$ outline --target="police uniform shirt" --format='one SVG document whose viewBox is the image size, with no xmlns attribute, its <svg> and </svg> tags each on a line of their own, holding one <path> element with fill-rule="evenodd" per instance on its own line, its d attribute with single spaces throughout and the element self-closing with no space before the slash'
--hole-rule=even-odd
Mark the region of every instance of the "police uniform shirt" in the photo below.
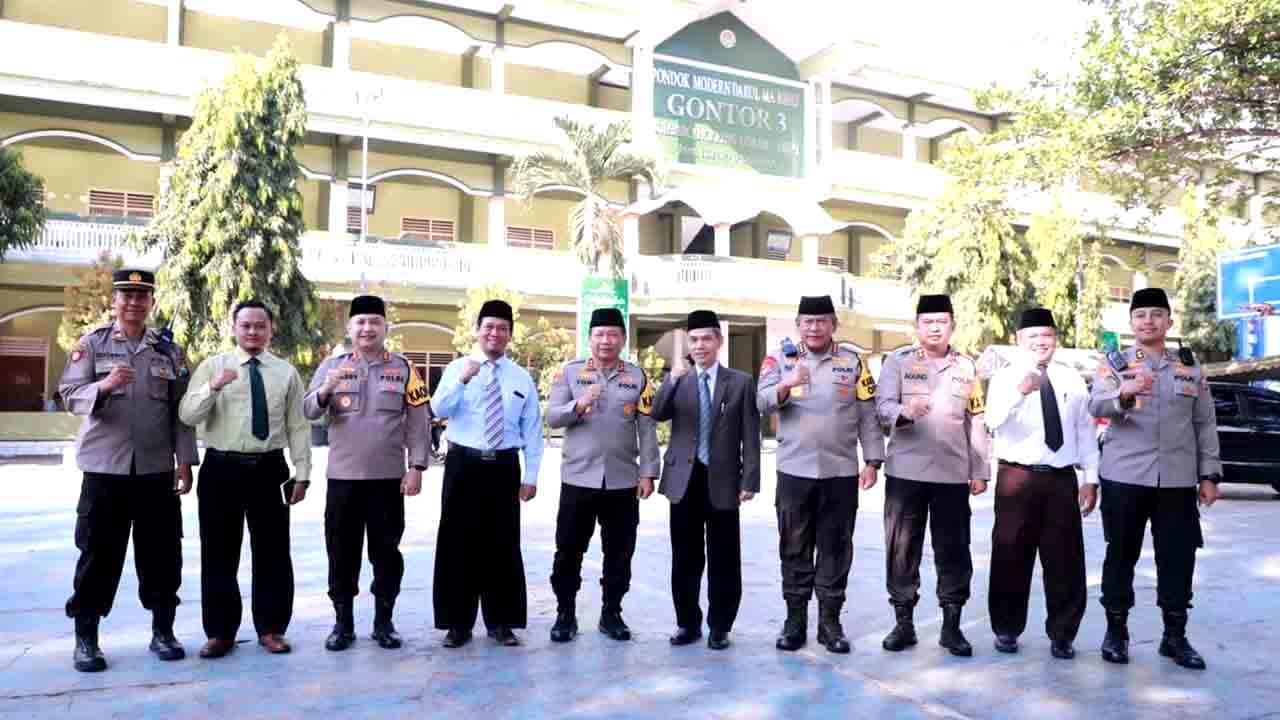
<svg viewBox="0 0 1280 720">
<path fill-rule="evenodd" d="M 310 475 L 310 426 L 303 414 L 302 403 L 305 390 L 298 372 L 290 363 L 264 350 L 254 357 L 238 347 L 234 350 L 205 359 L 192 375 L 191 387 L 179 406 L 179 417 L 190 425 L 202 424 L 206 447 L 228 452 L 261 453 L 288 447 L 296 480 L 307 481 Z M 252 402 L 248 363 L 251 356 L 259 359 L 268 409 L 268 437 L 262 441 L 252 434 Z M 210 387 L 211 379 L 225 369 L 235 370 L 237 378 L 216 392 Z"/>
<path fill-rule="evenodd" d="M 536 485 L 544 447 L 541 410 L 537 387 L 528 372 L 518 364 L 503 356 L 496 361 L 504 417 L 502 439 L 497 449 L 524 449 L 524 485 Z M 485 415 L 488 397 L 486 389 L 492 372 L 487 356 L 477 354 L 469 358 L 483 365 L 481 371 L 464 385 L 458 379 L 466 359 L 462 357 L 451 362 L 443 372 L 431 407 L 436 415 L 449 418 L 448 435 L 450 442 L 482 450 L 487 449 L 485 438 Z"/>
<path fill-rule="evenodd" d="M 943 358 L 931 358 L 921 347 L 907 347 L 889 354 L 884 360 L 876 394 L 876 405 L 880 419 L 890 434 L 885 471 L 886 475 L 914 481 L 965 484 L 974 479 L 987 480 L 990 476 L 989 454 L 990 440 L 984 421 L 984 397 L 974 361 L 950 349 Z M 912 398 L 925 398 L 932 404 L 927 415 L 914 421 L 905 416 L 905 408 Z"/>
<path fill-rule="evenodd" d="M 328 478 L 346 480 L 399 479 L 406 470 L 406 449 L 409 466 L 427 467 L 430 447 L 428 390 L 407 359 L 397 354 L 385 352 L 370 362 L 356 352 L 326 358 L 316 372 L 303 401 L 303 413 L 310 420 L 326 419 L 329 430 Z M 319 391 L 330 371 L 336 369 L 342 372 L 342 379 L 325 404 L 320 404 Z"/>
<path fill-rule="evenodd" d="M 58 389 L 69 412 L 86 417 L 77 436 L 77 465 L 85 472 L 119 475 L 160 473 L 174 470 L 175 455 L 178 464 L 198 464 L 195 429 L 179 419 L 173 409 L 187 386 L 188 371 L 182 350 L 171 343 L 166 346 L 157 329 L 146 329 L 139 341 L 132 341 L 115 325 L 105 325 L 86 334 L 71 352 Z M 135 381 L 109 393 L 101 390 L 100 384 L 116 365 L 127 365 L 135 371 Z"/>
<path fill-rule="evenodd" d="M 639 477 L 657 477 L 661 469 L 655 422 L 650 415 L 654 391 L 640 367 L 621 361 L 612 371 L 605 371 L 596 367 L 593 359 L 570 361 L 555 377 L 548 402 L 547 414 L 549 426 L 566 428 L 562 449 L 561 474 L 563 483 L 588 488 L 622 489 L 635 487 Z M 588 413 L 580 416 L 575 408 L 576 401 L 596 384 L 602 385 L 601 394 Z"/>
<path fill-rule="evenodd" d="M 1151 487 L 1194 487 L 1201 477 L 1222 473 L 1215 410 L 1206 379 L 1199 364 L 1183 364 L 1174 350 L 1150 354 L 1134 347 L 1122 353 L 1124 367 L 1116 370 L 1105 357 L 1100 363 L 1090 393 L 1090 413 L 1110 419 L 1101 453 L 1100 476 L 1105 480 Z M 1132 379 L 1144 363 L 1154 375 L 1154 384 L 1148 393 L 1138 395 L 1127 408 L 1120 400 L 1120 386 L 1123 380 Z"/>
<path fill-rule="evenodd" d="M 758 383 L 758 407 L 763 414 L 778 412 L 777 470 L 786 474 L 813 479 L 858 475 L 858 440 L 866 462 L 884 461 L 884 437 L 874 410 L 875 383 L 869 370 L 855 352 L 838 346 L 834 352 L 811 353 L 802 347 L 798 358 L 789 358 L 778 352 L 768 355 L 763 362 Z M 792 389 L 786 401 L 779 404 L 777 386 L 798 362 L 808 364 L 811 383 Z"/>
</svg>

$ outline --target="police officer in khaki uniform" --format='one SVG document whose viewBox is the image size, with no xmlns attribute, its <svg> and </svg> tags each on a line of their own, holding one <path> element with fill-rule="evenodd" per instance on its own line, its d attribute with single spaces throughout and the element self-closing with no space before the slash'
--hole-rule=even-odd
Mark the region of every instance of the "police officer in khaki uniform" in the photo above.
<svg viewBox="0 0 1280 720">
<path fill-rule="evenodd" d="M 153 636 L 149 649 L 163 660 L 180 660 L 186 653 L 172 633 L 182 569 L 180 496 L 192 488 L 192 466 L 198 463 L 195 430 L 177 419 L 177 405 L 190 379 L 185 357 L 166 331 L 144 326 L 154 302 L 155 276 L 144 270 L 124 269 L 113 274 L 113 323 L 86 334 L 71 352 L 58 389 L 68 411 L 85 417 L 77 438 L 77 462 L 84 475 L 77 511 L 75 541 L 80 553 L 66 614 L 75 621 L 74 668 L 84 672 L 102 671 L 108 667 L 98 642 L 99 619 L 110 612 L 124 565 L 131 527 L 141 604 L 153 612 Z"/>
<path fill-rule="evenodd" d="M 875 399 L 880 418 L 889 433 L 884 504 L 888 595 L 895 611 L 896 625 L 882 643 L 885 650 L 900 651 L 917 643 L 912 612 L 918 600 L 919 573 L 925 530 L 928 521 L 937 571 L 937 594 L 944 616 L 939 643 L 955 656 L 970 657 L 973 649 L 960 630 L 961 609 L 969 597 L 973 568 L 970 547 L 970 509 L 968 495 L 984 493 L 990 476 L 989 436 L 983 420 L 984 398 L 975 363 L 949 346 L 955 324 L 952 303 L 947 295 L 921 295 L 916 309 L 916 329 L 919 345 L 901 349 L 884 358 Z"/>
<path fill-rule="evenodd" d="M 374 579 L 370 588 L 376 602 L 372 638 L 384 649 L 401 648 L 402 641 L 391 619 L 405 568 L 399 546 L 405 527 L 404 497 L 418 495 L 429 458 L 429 390 L 405 357 L 385 350 L 387 329 L 385 303 L 378 296 L 362 295 L 351 300 L 347 330 L 355 350 L 327 358 L 316 371 L 303 402 L 303 414 L 310 420 L 326 419 L 329 427 L 325 532 L 329 564 L 329 595 L 335 609 L 336 623 L 324 646 L 330 651 L 347 650 L 355 640 L 353 601 L 358 592 L 362 547 L 367 533 Z"/>
<path fill-rule="evenodd" d="M 1134 568 L 1140 556 L 1147 523 L 1151 524 L 1157 572 L 1157 601 L 1163 613 L 1164 633 L 1158 652 L 1186 668 L 1205 669 L 1205 662 L 1186 639 L 1187 610 L 1190 606 L 1196 549 L 1204 545 L 1197 503 L 1209 506 L 1216 502 L 1222 472 L 1214 406 L 1205 375 L 1189 350 L 1173 351 L 1165 344 L 1172 322 L 1167 296 L 1161 288 L 1146 288 L 1132 295 L 1130 317 L 1137 345 L 1124 352 L 1113 352 L 1101 363 L 1090 392 L 1089 413 L 1110 420 L 1102 447 L 1099 473 L 1102 518 L 1107 547 L 1103 570 L 1101 602 L 1107 613 L 1107 630 L 1101 650 L 1104 660 L 1115 663 L 1128 663 L 1127 614 L 1134 604 Z"/>
<path fill-rule="evenodd" d="M 627 337 L 623 314 L 616 308 L 595 309 L 590 320 L 590 358 L 567 363 L 555 379 L 548 402 L 547 419 L 552 428 L 565 428 L 561 465 L 561 485 L 556 532 L 556 545 L 551 582 L 558 604 L 557 618 L 550 635 L 554 642 L 568 642 L 577 634 L 576 596 L 581 584 L 581 565 L 596 524 L 600 523 L 603 554 L 602 609 L 598 630 L 615 640 L 626 641 L 632 636 L 621 615 L 621 600 L 629 588 L 639 515 L 639 500 L 650 497 L 661 466 L 655 423 L 650 414 L 654 392 L 641 368 L 618 358 Z"/>
<path fill-rule="evenodd" d="M 767 355 L 760 371 L 757 402 L 762 414 L 779 413 L 776 506 L 779 525 L 783 592 L 788 615 L 776 645 L 779 650 L 796 651 L 806 643 L 809 600 L 816 587 L 819 603 L 818 641 L 833 653 L 849 653 L 850 647 L 839 620 L 853 557 L 853 540 L 859 489 L 872 488 L 884 458 L 884 442 L 873 404 L 875 385 L 869 370 L 856 353 L 839 347 L 832 339 L 838 323 L 830 296 L 802 297 L 795 322 L 803 342 L 796 347 L 785 341 L 781 351 Z M 866 464 L 858 469 L 858 441 Z"/>
</svg>

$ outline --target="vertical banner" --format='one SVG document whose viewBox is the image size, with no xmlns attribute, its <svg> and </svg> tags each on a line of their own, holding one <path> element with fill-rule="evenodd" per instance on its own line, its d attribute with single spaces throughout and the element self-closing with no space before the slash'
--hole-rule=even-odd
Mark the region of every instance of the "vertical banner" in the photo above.
<svg viewBox="0 0 1280 720">
<path fill-rule="evenodd" d="M 619 308 L 627 324 L 627 338 L 630 334 L 629 299 L 629 282 L 620 278 L 587 276 L 583 278 L 578 300 L 577 319 L 578 334 L 577 357 L 587 357 L 589 353 L 588 343 L 590 318 L 594 310 L 601 308 Z M 621 356 L 626 357 L 627 349 L 625 344 Z"/>
</svg>

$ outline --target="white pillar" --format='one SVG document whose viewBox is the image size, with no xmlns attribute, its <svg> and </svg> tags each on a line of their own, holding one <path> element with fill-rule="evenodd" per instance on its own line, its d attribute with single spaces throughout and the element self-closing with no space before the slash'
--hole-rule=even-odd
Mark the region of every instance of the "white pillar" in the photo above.
<svg viewBox="0 0 1280 720">
<path fill-rule="evenodd" d="M 488 199 L 488 246 L 493 249 L 501 249 L 506 247 L 505 200 L 505 196 L 493 196 Z"/>
<path fill-rule="evenodd" d="M 820 154 L 818 146 L 820 142 L 818 128 L 821 115 L 820 109 L 818 119 L 804 121 L 802 137 L 803 147 L 803 154 L 800 159 L 801 167 L 801 177 L 810 178 L 817 174 Z M 816 91 L 816 83 L 811 82 L 805 86 L 803 91 L 806 107 L 812 107 L 817 108 L 819 103 Z"/>
<path fill-rule="evenodd" d="M 917 137 L 913 130 L 904 127 L 902 134 L 902 160 L 909 162 L 917 162 L 918 158 Z"/>
<path fill-rule="evenodd" d="M 818 268 L 819 242 L 819 236 L 810 234 L 801 237 L 802 248 L 802 262 L 806 267 Z"/>
<path fill-rule="evenodd" d="M 501 95 L 505 94 L 505 49 L 501 47 L 493 47 L 490 58 L 490 91 L 495 94 Z"/>
<path fill-rule="evenodd" d="M 1264 224 L 1264 212 L 1267 202 L 1267 198 L 1260 194 L 1256 194 L 1249 199 L 1248 204 L 1248 221 L 1252 229 L 1260 229 Z"/>
<path fill-rule="evenodd" d="M 720 324 L 722 343 L 718 353 L 718 361 L 721 366 L 725 367 L 729 367 L 729 323 L 726 321 L 721 321 Z"/>
<path fill-rule="evenodd" d="M 171 179 L 175 171 L 175 161 L 167 161 L 160 164 L 160 170 L 158 184 L 159 195 L 156 197 L 162 197 L 167 191 L 169 187 Z"/>
<path fill-rule="evenodd" d="M 724 223 L 714 225 L 714 255 L 721 257 L 729 257 L 731 254 L 731 225 Z"/>
<path fill-rule="evenodd" d="M 636 46 L 632 50 L 631 87 L 631 123 L 634 141 L 638 147 L 649 148 L 653 140 L 653 76 L 654 72 L 652 48 Z"/>
<path fill-rule="evenodd" d="M 183 0 L 169 0 L 167 11 L 167 30 L 166 37 L 167 45 L 173 47 L 181 46 L 181 40 L 183 21 Z"/>
<path fill-rule="evenodd" d="M 622 216 L 623 236 L 623 257 L 628 261 L 640 254 L 639 215 L 632 213 L 627 213 Z"/>
<path fill-rule="evenodd" d="M 1135 292 L 1142 289 L 1149 287 L 1149 279 L 1146 273 L 1142 271 L 1135 271 L 1133 278 L 1133 286 L 1132 290 Z"/>
<path fill-rule="evenodd" d="M 328 213 L 328 226 L 331 233 L 347 234 L 347 223 L 348 183 L 344 180 L 335 180 L 330 183 L 330 193 Z"/>
<path fill-rule="evenodd" d="M 834 147 L 834 125 L 831 82 L 828 78 L 817 82 L 817 102 L 816 106 L 818 129 L 818 163 L 820 169 L 825 176 L 827 170 L 832 164 L 832 154 Z"/>
<path fill-rule="evenodd" d="M 334 22 L 332 33 L 333 37 L 332 60 L 332 66 L 336 69 L 349 70 L 351 66 L 351 20 L 339 20 Z"/>
</svg>

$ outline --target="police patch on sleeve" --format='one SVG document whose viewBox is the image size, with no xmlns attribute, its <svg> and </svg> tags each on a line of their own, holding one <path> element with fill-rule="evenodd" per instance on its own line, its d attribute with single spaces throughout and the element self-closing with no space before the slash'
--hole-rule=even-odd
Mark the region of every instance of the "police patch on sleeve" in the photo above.
<svg viewBox="0 0 1280 720">
<path fill-rule="evenodd" d="M 985 398 L 982 387 L 981 381 L 976 378 L 973 381 L 973 387 L 968 401 L 967 410 L 969 414 L 974 415 L 985 413 Z"/>
<path fill-rule="evenodd" d="M 871 375 L 868 363 L 860 358 L 860 372 L 856 388 L 856 399 L 864 401 L 873 399 L 876 392 L 876 383 L 874 377 Z"/>
<path fill-rule="evenodd" d="M 640 413 L 646 416 L 651 415 L 654 397 L 655 395 L 654 384 L 646 381 L 644 389 L 640 395 L 637 408 Z"/>
<path fill-rule="evenodd" d="M 406 390 L 406 402 L 412 407 L 419 407 L 427 403 L 430 399 L 428 386 L 422 381 L 417 372 L 410 369 L 409 374 L 409 381 Z"/>
</svg>

